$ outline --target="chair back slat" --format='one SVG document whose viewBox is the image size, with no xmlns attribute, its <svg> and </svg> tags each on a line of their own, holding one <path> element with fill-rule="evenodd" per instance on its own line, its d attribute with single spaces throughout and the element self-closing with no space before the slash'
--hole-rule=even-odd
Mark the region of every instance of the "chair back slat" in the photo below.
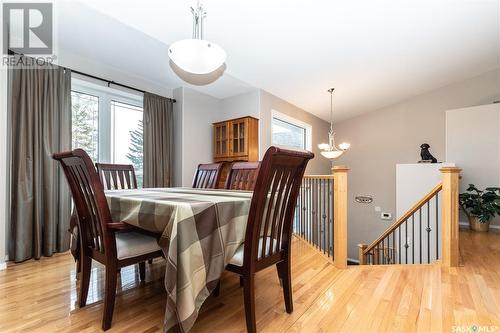
<svg viewBox="0 0 500 333">
<path fill-rule="evenodd" d="M 128 189 L 137 189 L 137 181 L 134 166 L 129 164 L 112 164 L 96 163 L 97 170 L 100 179 L 103 184 L 107 190 Z"/>
<path fill-rule="evenodd" d="M 242 190 L 253 191 L 255 186 L 260 164 L 260 162 L 237 162 L 232 165 L 225 184 L 225 189 L 236 190 Z"/>
<path fill-rule="evenodd" d="M 293 215 L 299 190 L 308 161 L 314 157 L 313 153 L 306 151 L 295 151 L 270 146 L 261 163 L 256 181 L 249 214 L 244 249 L 244 261 L 243 265 L 252 270 L 256 263 L 268 257 L 279 253 L 288 254 L 290 246 Z"/>
<path fill-rule="evenodd" d="M 223 165 L 222 163 L 216 163 L 212 164 L 199 164 L 197 169 L 195 173 L 192 185 L 193 188 L 200 188 L 215 189 L 220 180 L 221 172 Z"/>
<path fill-rule="evenodd" d="M 78 215 L 78 223 L 80 231 L 80 239 L 84 247 L 84 251 L 96 251 L 106 255 L 116 256 L 116 244 L 114 238 L 114 234 L 108 231 L 107 224 L 111 222 L 111 216 L 104 192 L 104 189 L 94 166 L 89 156 L 82 149 L 77 149 L 69 152 L 57 153 L 52 156 L 55 160 L 59 161 L 66 177 L 76 208 Z"/>
</svg>

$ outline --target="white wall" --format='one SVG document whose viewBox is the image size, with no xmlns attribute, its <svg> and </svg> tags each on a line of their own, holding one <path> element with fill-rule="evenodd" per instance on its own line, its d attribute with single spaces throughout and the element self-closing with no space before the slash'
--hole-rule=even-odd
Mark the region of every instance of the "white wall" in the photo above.
<svg viewBox="0 0 500 333">
<path fill-rule="evenodd" d="M 500 104 L 489 104 L 480 106 L 450 110 L 446 111 L 446 159 L 449 161 L 455 161 L 462 169 L 461 192 L 465 191 L 469 184 L 474 184 L 480 189 L 491 186 L 500 187 Z M 500 217 L 497 216 L 492 222 L 492 224 L 500 225 Z M 462 215 L 461 219 L 462 223 L 467 221 L 466 217 Z"/>
<path fill-rule="evenodd" d="M 252 91 L 247 93 L 241 94 L 224 99 L 221 100 L 221 104 L 222 118 L 217 120 L 223 120 L 247 116 L 251 116 L 256 118 L 260 118 L 260 93 L 258 89 Z"/>
<path fill-rule="evenodd" d="M 199 163 L 211 163 L 213 160 L 212 147 L 212 123 L 220 119 L 222 113 L 221 108 L 221 101 L 215 98 L 188 88 L 183 88 L 182 114 L 182 182 L 181 186 L 191 186 L 194 173 Z"/>
<path fill-rule="evenodd" d="M 181 86 L 173 91 L 173 97 L 176 101 L 173 106 L 174 134 L 174 138 L 173 169 L 173 186 L 177 187 L 182 185 L 182 179 L 183 171 L 182 167 L 183 151 L 183 136 L 182 138 L 183 130 L 183 112 L 184 90 Z"/>
<path fill-rule="evenodd" d="M 445 160 L 445 111 L 452 109 L 489 103 L 500 98 L 500 69 L 426 93 L 389 107 L 372 112 L 337 123 L 335 128 L 339 142 L 346 141 L 351 143 L 351 149 L 338 159 L 336 163 L 345 164 L 350 167 L 349 178 L 349 227 L 349 257 L 357 259 L 357 243 L 371 243 L 386 229 L 389 223 L 380 219 L 380 214 L 374 211 L 374 206 L 380 206 L 383 211 L 395 213 L 395 166 L 399 163 L 414 163 L 419 160 L 420 144 L 426 142 L 430 144 L 430 152 L 440 161 Z M 359 204 L 354 202 L 354 196 L 364 194 L 373 196 L 374 200 L 372 204 Z"/>
<path fill-rule="evenodd" d="M 57 55 L 57 65 L 108 80 L 133 87 L 137 89 L 146 91 L 160 95 L 165 97 L 172 98 L 174 92 L 170 88 L 151 81 L 146 78 L 124 72 L 112 66 L 107 65 L 103 63 L 94 62 L 90 60 L 60 49 Z M 103 81 L 94 79 L 84 76 L 79 76 L 77 73 L 72 75 L 78 78 L 81 78 L 94 83 L 104 85 L 108 85 Z M 120 86 L 111 86 L 117 89 L 122 89 Z"/>
</svg>

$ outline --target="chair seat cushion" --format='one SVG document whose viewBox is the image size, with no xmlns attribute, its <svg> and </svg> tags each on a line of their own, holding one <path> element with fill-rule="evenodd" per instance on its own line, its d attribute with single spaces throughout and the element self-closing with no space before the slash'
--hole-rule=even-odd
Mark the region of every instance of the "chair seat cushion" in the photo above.
<svg viewBox="0 0 500 333">
<path fill-rule="evenodd" d="M 120 260 L 147 254 L 161 250 L 155 237 L 132 231 L 127 231 L 125 232 L 118 232 L 115 234 L 116 238 L 117 258 Z"/>
<path fill-rule="evenodd" d="M 237 266 L 243 266 L 244 256 L 244 244 L 241 244 L 236 251 L 234 255 L 228 263 Z M 262 256 L 263 237 L 262 236 L 259 240 L 258 249 L 258 258 L 259 260 Z M 266 248 L 265 253 L 267 254 L 269 251 L 271 241 L 271 237 L 266 237 Z M 276 248 L 277 241 L 275 238 L 273 244 Z"/>
</svg>

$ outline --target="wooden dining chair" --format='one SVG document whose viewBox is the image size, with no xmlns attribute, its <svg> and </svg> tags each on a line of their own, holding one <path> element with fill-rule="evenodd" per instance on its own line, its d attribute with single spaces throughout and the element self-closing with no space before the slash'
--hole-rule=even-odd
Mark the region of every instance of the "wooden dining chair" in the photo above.
<svg viewBox="0 0 500 333">
<path fill-rule="evenodd" d="M 134 166 L 129 164 L 112 164 L 96 163 L 97 171 L 102 184 L 107 190 L 128 189 L 138 189 L 137 182 Z"/>
<path fill-rule="evenodd" d="M 197 169 L 195 173 L 192 185 L 193 188 L 198 188 L 215 189 L 220 180 L 223 163 L 214 163 L 212 164 L 199 164 Z"/>
<path fill-rule="evenodd" d="M 255 186 L 260 164 L 260 162 L 236 162 L 232 164 L 225 185 L 225 189 L 234 190 L 240 190 L 253 191 Z"/>
<path fill-rule="evenodd" d="M 117 164 L 113 164 L 95 163 L 97 171 L 102 184 L 107 190 L 130 189 L 138 189 L 135 171 L 133 165 Z M 70 221 L 70 227 L 69 231 L 72 235 L 71 251 L 76 261 L 77 272 L 79 273 L 81 270 L 79 259 L 80 247 L 79 238 L 78 233 L 79 235 L 77 216 L 73 215 Z"/>
<path fill-rule="evenodd" d="M 139 273 L 141 281 L 145 279 L 145 261 L 161 256 L 162 252 L 155 237 L 139 232 L 131 226 L 123 222 L 113 222 L 107 202 L 102 184 L 91 160 L 87 153 L 80 148 L 72 151 L 54 154 L 53 158 L 59 161 L 61 165 L 69 185 L 78 215 L 78 220 L 81 249 L 80 253 L 81 271 L 82 275 L 80 280 L 79 307 L 85 307 L 87 298 L 91 272 L 92 258 L 105 266 L 105 284 L 104 307 L 102 325 L 103 330 L 109 329 L 111 325 L 115 300 L 118 268 L 135 264 L 139 264 Z"/>
<path fill-rule="evenodd" d="M 226 269 L 240 275 L 243 281 L 246 322 L 248 332 L 256 332 L 254 282 L 255 284 L 255 273 L 276 264 L 279 277 L 282 281 L 286 311 L 291 314 L 293 310 L 291 275 L 291 260 L 290 256 L 292 229 L 292 222 L 298 194 L 307 163 L 314 157 L 313 153 L 306 151 L 295 151 L 274 147 L 269 147 L 261 163 L 251 202 L 244 243 L 239 247 L 229 263 Z"/>
</svg>

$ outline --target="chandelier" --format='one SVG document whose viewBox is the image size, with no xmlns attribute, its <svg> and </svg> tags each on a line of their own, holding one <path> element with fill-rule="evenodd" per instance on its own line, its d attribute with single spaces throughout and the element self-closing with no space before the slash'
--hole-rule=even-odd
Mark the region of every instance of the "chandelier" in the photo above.
<svg viewBox="0 0 500 333">
<path fill-rule="evenodd" d="M 193 16 L 193 35 L 191 39 L 186 39 L 174 42 L 170 47 L 168 51 L 169 57 L 176 66 L 189 73 L 196 74 L 207 74 L 214 71 L 223 65 L 227 58 L 226 53 L 221 47 L 214 43 L 203 39 L 203 21 L 206 17 L 206 13 L 198 0 L 196 9 L 191 6 L 191 12 Z"/>
<path fill-rule="evenodd" d="M 332 160 L 341 156 L 345 151 L 349 149 L 350 144 L 345 142 L 340 144 L 338 148 L 335 144 L 335 140 L 334 136 L 335 134 L 333 130 L 333 94 L 334 88 L 331 88 L 327 91 L 331 94 L 330 99 L 331 103 L 330 108 L 330 129 L 328 135 L 329 139 L 329 143 L 322 143 L 317 146 L 321 151 L 320 153 L 326 158 Z"/>
</svg>

